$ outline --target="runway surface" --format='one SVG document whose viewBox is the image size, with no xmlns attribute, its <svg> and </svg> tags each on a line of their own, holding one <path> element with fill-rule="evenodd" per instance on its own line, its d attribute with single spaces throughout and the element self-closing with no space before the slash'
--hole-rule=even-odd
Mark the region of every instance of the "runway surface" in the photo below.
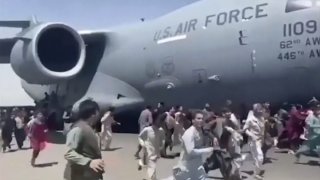
<svg viewBox="0 0 320 180">
<path fill-rule="evenodd" d="M 7 180 L 63 180 L 63 175 L 66 162 L 63 157 L 66 150 L 64 143 L 63 135 L 55 133 L 51 138 L 54 144 L 50 143 L 48 144 L 47 149 L 41 152 L 37 162 L 42 167 L 36 167 L 34 168 L 30 166 L 30 160 L 32 151 L 30 149 L 13 151 L 15 152 L 0 153 L 0 180 Z M 144 171 L 137 171 L 137 161 L 133 156 L 137 147 L 137 134 L 114 134 L 112 145 L 113 148 L 120 148 L 114 151 L 103 152 L 103 157 L 106 164 L 106 172 L 103 179 L 112 180 L 142 180 L 144 177 Z M 265 180 L 319 180 L 320 176 L 320 164 L 319 159 L 302 157 L 300 161 L 303 164 L 294 164 L 295 159 L 293 156 L 286 153 L 275 153 L 273 149 L 268 156 L 271 158 L 272 162 L 264 165 L 265 171 Z M 172 167 L 176 165 L 178 158 L 173 159 L 159 159 L 157 166 L 157 174 L 160 179 L 170 179 L 172 172 Z M 249 180 L 253 179 L 250 174 L 253 169 L 252 161 L 250 159 L 244 163 L 242 175 Z M 209 174 L 209 179 L 223 179 L 219 171 L 214 171 Z M 25 143 L 25 147 L 29 147 L 29 143 Z M 180 151 L 177 147 L 172 151 Z M 11 143 L 15 144 L 15 138 Z M 12 149 L 15 150 L 16 146 L 14 145 Z"/>
</svg>

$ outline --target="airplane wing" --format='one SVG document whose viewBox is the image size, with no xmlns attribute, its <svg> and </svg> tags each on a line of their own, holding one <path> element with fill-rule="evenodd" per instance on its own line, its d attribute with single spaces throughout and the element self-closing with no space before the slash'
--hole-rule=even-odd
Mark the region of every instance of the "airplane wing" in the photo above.
<svg viewBox="0 0 320 180">
<path fill-rule="evenodd" d="M 10 56 L 11 50 L 17 40 L 13 38 L 9 38 L 7 39 L 0 39 L 0 64 L 9 64 L 10 62 Z"/>
<path fill-rule="evenodd" d="M 1 39 L 0 37 L 0 64 L 6 64 L 10 63 L 10 56 L 11 50 L 17 40 L 16 38 L 9 38 Z M 32 17 L 32 19 L 27 21 L 26 20 L 18 21 L 10 21 L 12 20 L 4 21 L 0 21 L 0 27 L 15 28 L 19 28 L 24 29 L 29 27 L 34 24 L 38 23 L 38 22 L 35 17 Z"/>
<path fill-rule="evenodd" d="M 19 39 L 29 38 L 33 38 L 37 35 L 33 35 L 38 32 L 40 28 L 51 25 L 50 23 L 40 23 L 40 24 L 35 21 L 0 21 L 0 27 L 20 28 L 23 30 L 18 33 L 15 37 L 3 39 L 0 38 L 0 64 L 10 65 L 13 59 L 10 58 L 12 49 L 17 41 L 21 41 Z M 97 68 L 100 60 L 104 53 L 106 44 L 106 40 L 111 40 L 114 34 L 111 32 L 103 30 L 98 31 L 94 30 L 78 31 L 72 30 L 73 34 L 75 31 L 80 37 L 84 42 L 86 46 L 86 56 L 91 57 L 90 60 L 90 71 L 95 72 L 93 69 Z M 124 85 L 120 83 L 122 86 L 119 85 L 118 89 L 113 88 L 113 89 L 107 88 L 101 90 L 109 90 L 107 94 L 106 91 L 102 91 L 100 96 L 105 97 L 106 94 L 110 96 L 104 98 L 98 97 L 97 93 L 93 93 L 95 99 L 107 99 L 103 102 L 99 103 L 107 106 L 111 104 L 118 106 L 134 104 L 138 103 L 142 101 L 133 89 L 131 93 L 126 91 L 124 92 L 120 91 L 129 89 Z M 27 86 L 22 86 L 21 90 L 24 89 L 34 99 L 38 99 L 38 95 L 30 94 L 30 92 L 38 92 L 36 91 L 26 89 Z M 2 102 L 7 103 L 11 97 L 7 96 L 9 98 L 0 97 Z M 37 82 L 37 80 L 33 81 L 36 83 L 31 83 L 24 78 L 22 78 L 26 81 L 31 84 L 42 84 Z M 22 104 L 19 102 L 14 102 L 11 104 Z M 112 80 L 109 84 L 113 84 L 116 83 Z M 72 27 L 67 27 L 68 30 L 72 29 Z M 23 72 L 29 72 L 27 71 L 20 71 Z M 133 92 L 134 95 L 130 96 Z M 32 78 L 34 76 L 28 76 Z M 113 49 L 115 46 L 113 44 Z M 21 74 L 18 75 L 21 77 Z M 101 81 L 98 83 L 101 84 Z M 106 82 L 105 80 L 102 81 Z"/>
</svg>

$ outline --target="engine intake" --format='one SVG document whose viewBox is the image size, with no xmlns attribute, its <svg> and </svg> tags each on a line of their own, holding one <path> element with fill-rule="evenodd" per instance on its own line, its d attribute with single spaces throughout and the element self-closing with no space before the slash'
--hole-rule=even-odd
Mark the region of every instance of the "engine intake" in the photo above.
<svg viewBox="0 0 320 180">
<path fill-rule="evenodd" d="M 18 36 L 18 40 L 14 46 L 11 53 L 11 65 L 15 72 L 23 79 L 29 83 L 34 84 L 48 84 L 57 83 L 58 81 L 70 79 L 78 74 L 84 66 L 85 56 L 85 45 L 81 36 L 73 29 L 66 25 L 57 23 L 48 23 L 44 24 L 40 24 L 25 30 Z"/>
</svg>

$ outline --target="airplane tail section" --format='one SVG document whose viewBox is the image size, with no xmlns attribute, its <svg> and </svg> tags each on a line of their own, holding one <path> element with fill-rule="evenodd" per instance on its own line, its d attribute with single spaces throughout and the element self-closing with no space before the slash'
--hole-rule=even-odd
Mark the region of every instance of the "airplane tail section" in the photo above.
<svg viewBox="0 0 320 180">
<path fill-rule="evenodd" d="M 17 28 L 26 28 L 30 26 L 30 21 L 0 21 L 0 27 L 4 27 Z"/>
<path fill-rule="evenodd" d="M 27 28 L 31 26 L 39 23 L 35 16 L 32 16 L 31 20 L 8 20 L 0 21 L 0 27 L 18 28 L 23 28 L 23 29 Z"/>
</svg>

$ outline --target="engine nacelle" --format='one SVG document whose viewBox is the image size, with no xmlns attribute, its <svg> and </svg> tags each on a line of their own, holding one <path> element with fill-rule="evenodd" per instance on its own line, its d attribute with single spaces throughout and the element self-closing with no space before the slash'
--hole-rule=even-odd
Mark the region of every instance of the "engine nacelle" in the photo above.
<svg viewBox="0 0 320 180">
<path fill-rule="evenodd" d="M 30 84 L 50 84 L 69 79 L 77 75 L 83 68 L 85 60 L 85 45 L 81 36 L 72 28 L 66 25 L 58 23 L 45 23 L 43 24 L 39 24 L 24 30 L 18 35 L 18 39 L 11 52 L 11 65 L 16 74 Z"/>
</svg>

